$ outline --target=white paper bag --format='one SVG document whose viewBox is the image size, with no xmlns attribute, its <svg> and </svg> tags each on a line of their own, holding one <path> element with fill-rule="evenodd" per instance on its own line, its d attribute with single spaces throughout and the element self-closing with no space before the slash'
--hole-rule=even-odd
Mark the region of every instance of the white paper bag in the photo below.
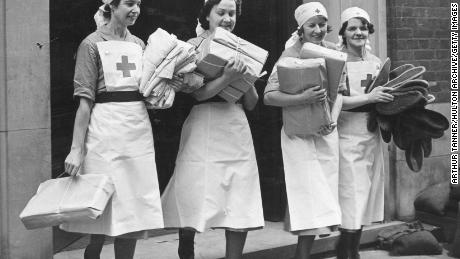
<svg viewBox="0 0 460 259">
<path fill-rule="evenodd" d="M 19 216 L 26 228 L 31 229 L 54 226 L 66 222 L 84 221 L 93 220 L 99 217 L 103 212 L 108 202 L 114 191 L 113 183 L 108 176 L 101 174 L 89 174 L 85 175 L 80 175 L 73 177 L 67 177 L 48 180 L 40 184 L 36 194 L 30 200 Z"/>
</svg>

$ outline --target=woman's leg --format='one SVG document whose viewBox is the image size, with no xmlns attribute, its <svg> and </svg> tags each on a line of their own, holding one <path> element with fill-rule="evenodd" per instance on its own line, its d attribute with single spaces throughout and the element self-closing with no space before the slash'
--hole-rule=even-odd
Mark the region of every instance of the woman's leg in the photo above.
<svg viewBox="0 0 460 259">
<path fill-rule="evenodd" d="M 360 230 L 356 230 L 352 235 L 350 251 L 350 259 L 359 259 L 360 257 L 359 253 L 360 241 L 361 237 L 362 229 L 358 229 Z"/>
<path fill-rule="evenodd" d="M 351 239 L 352 235 L 349 231 L 342 229 L 340 229 L 340 234 L 338 242 L 336 247 L 337 259 L 348 259 L 349 257 L 349 252 L 351 244 Z"/>
<path fill-rule="evenodd" d="M 180 259 L 194 259 L 194 244 L 195 232 L 191 230 L 185 229 L 179 229 L 179 241 L 178 254 Z"/>
<path fill-rule="evenodd" d="M 226 243 L 226 259 L 240 259 L 242 258 L 243 250 L 245 243 L 247 235 L 247 232 L 239 232 L 228 230 L 225 231 Z"/>
<path fill-rule="evenodd" d="M 132 259 L 134 256 L 135 249 L 137 240 L 136 239 L 122 238 L 115 238 L 114 243 L 114 247 L 115 259 Z"/>
<path fill-rule="evenodd" d="M 296 250 L 295 259 L 309 259 L 311 251 L 315 237 L 314 235 L 307 235 L 305 236 L 298 236 L 298 242 Z"/>
<path fill-rule="evenodd" d="M 340 234 L 341 232 L 337 246 L 337 258 L 340 259 L 358 259 L 360 258 L 359 251 L 360 241 L 361 237 L 362 229 L 352 229 L 354 230 L 346 229 L 340 229 Z"/>
<path fill-rule="evenodd" d="M 105 235 L 93 234 L 90 237 L 90 241 L 84 252 L 84 259 L 100 259 L 100 254 L 104 244 L 105 239 Z"/>
</svg>

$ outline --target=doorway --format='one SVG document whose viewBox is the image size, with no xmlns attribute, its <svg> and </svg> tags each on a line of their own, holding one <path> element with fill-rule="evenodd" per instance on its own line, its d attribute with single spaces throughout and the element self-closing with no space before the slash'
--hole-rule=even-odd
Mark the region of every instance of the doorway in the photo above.
<svg viewBox="0 0 460 259">
<path fill-rule="evenodd" d="M 51 78 L 52 148 L 52 176 L 56 177 L 63 172 L 65 159 L 70 149 L 75 115 L 78 104 L 73 98 L 73 77 L 76 51 L 81 41 L 96 28 L 92 17 L 100 5 L 100 1 L 88 0 L 73 1 L 69 0 L 50 0 Z M 280 144 L 280 131 L 282 123 L 280 109 L 263 105 L 262 98 L 268 75 L 255 82 L 260 99 L 256 108 L 247 114 L 253 137 L 260 177 L 265 220 L 282 221 L 286 204 L 285 197 L 283 168 Z M 242 15 L 238 20 L 234 33 L 265 49 L 270 53 L 264 69 L 269 73 L 284 48 L 284 42 L 296 26 L 292 15 L 301 0 L 251 0 L 243 1 Z M 136 23 L 129 31 L 146 42 L 149 35 L 160 27 L 175 35 L 183 41 L 195 36 L 196 19 L 203 2 L 202 0 L 156 0 L 142 2 L 141 15 Z M 179 144 L 181 127 L 193 104 L 191 97 L 178 93 L 173 108 L 149 113 L 154 133 L 158 176 L 161 192 L 165 188 L 173 172 L 175 160 Z M 58 253 L 83 235 L 67 233 L 54 228 L 54 250 Z"/>
</svg>

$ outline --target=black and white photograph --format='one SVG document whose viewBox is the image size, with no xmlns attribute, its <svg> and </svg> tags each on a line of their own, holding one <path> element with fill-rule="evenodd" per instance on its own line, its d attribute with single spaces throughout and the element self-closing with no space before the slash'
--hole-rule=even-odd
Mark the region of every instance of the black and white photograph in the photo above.
<svg viewBox="0 0 460 259">
<path fill-rule="evenodd" d="M 0 10 L 0 259 L 388 259 L 441 259 L 460 258 L 460 187 L 458 181 L 458 121 L 459 3 L 451 0 L 50 0 L 29 1 L 1 0 Z"/>
</svg>

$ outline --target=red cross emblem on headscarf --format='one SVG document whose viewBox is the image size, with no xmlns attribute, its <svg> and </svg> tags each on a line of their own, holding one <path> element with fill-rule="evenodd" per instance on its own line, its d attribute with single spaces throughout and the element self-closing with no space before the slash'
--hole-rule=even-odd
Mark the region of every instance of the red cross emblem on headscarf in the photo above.
<svg viewBox="0 0 460 259">
<path fill-rule="evenodd" d="M 320 10 L 318 9 L 315 10 L 316 13 L 320 13 Z"/>
</svg>

